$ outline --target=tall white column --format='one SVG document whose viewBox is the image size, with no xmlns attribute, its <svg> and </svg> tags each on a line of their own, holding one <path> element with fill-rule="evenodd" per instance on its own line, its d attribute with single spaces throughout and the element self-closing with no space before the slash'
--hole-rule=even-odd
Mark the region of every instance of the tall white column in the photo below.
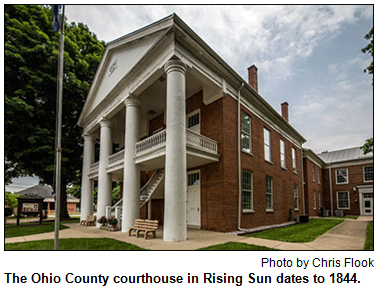
<svg viewBox="0 0 377 289">
<path fill-rule="evenodd" d="M 125 130 L 125 149 L 124 162 L 123 195 L 122 229 L 122 232 L 128 232 L 129 227 L 133 226 L 136 219 L 140 217 L 140 171 L 139 165 L 135 165 L 135 144 L 140 140 L 140 112 L 141 102 L 132 97 L 125 100 L 126 111 Z"/>
<path fill-rule="evenodd" d="M 163 239 L 167 242 L 172 242 L 185 241 L 187 237 L 186 210 L 187 187 L 186 164 L 186 109 L 185 86 L 185 77 L 186 67 L 184 63 L 179 60 L 170 60 L 165 65 L 165 69 L 167 77 L 167 109 L 166 150 L 165 181 L 164 224 Z"/>
<path fill-rule="evenodd" d="M 87 215 L 93 215 L 93 181 L 89 179 L 88 174 L 89 176 L 90 170 L 90 166 L 94 161 L 94 137 L 87 133 L 83 135 L 84 141 L 83 167 L 82 172 L 81 195 L 81 214 L 80 220 L 85 220 Z"/>
<path fill-rule="evenodd" d="M 106 169 L 108 161 L 108 157 L 112 154 L 112 131 L 113 123 L 107 119 L 103 118 L 100 122 L 101 129 L 100 134 L 100 152 L 99 161 L 98 184 L 98 193 L 97 214 L 97 218 L 99 218 L 106 215 L 106 206 L 112 206 L 112 175 L 107 173 Z"/>
</svg>

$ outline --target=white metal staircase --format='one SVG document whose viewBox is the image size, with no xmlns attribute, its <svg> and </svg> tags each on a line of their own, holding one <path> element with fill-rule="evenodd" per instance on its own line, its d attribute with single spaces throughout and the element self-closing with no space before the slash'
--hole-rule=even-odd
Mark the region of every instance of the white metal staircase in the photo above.
<svg viewBox="0 0 377 289">
<path fill-rule="evenodd" d="M 164 169 L 157 169 L 153 174 L 146 184 L 140 189 L 140 208 L 149 201 L 155 191 L 163 179 L 165 175 L 165 173 Z M 117 203 L 112 206 L 112 210 L 113 210 L 118 206 L 122 206 L 123 201 L 122 197 Z"/>
</svg>

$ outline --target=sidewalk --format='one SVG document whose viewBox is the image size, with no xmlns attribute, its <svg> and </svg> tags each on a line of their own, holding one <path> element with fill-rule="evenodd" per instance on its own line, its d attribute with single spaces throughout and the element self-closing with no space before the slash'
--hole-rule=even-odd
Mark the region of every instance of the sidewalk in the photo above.
<svg viewBox="0 0 377 289">
<path fill-rule="evenodd" d="M 186 242 L 168 243 L 163 241 L 162 234 L 162 226 L 158 229 L 156 238 L 150 237 L 146 240 L 142 237 L 128 236 L 127 233 L 105 231 L 95 227 L 89 227 L 81 226 L 78 223 L 66 224 L 70 229 L 60 231 L 59 238 L 110 238 L 136 245 L 143 248 L 153 250 L 193 250 L 213 245 L 222 244 L 228 242 L 239 242 L 267 247 L 282 250 L 362 250 L 364 246 L 367 222 L 373 220 L 373 216 L 368 217 L 362 216 L 355 220 L 351 220 L 347 219 L 342 223 L 332 229 L 312 242 L 304 243 L 293 243 L 269 240 L 235 235 L 210 231 L 193 229 L 188 229 L 188 238 Z M 8 238 L 5 239 L 5 244 L 9 243 L 50 239 L 54 239 L 54 232 L 20 237 Z"/>
</svg>

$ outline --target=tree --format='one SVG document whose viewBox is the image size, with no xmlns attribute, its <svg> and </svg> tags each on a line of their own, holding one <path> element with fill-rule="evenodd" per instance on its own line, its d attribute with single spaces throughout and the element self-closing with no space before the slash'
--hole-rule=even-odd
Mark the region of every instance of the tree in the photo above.
<svg viewBox="0 0 377 289">
<path fill-rule="evenodd" d="M 372 57 L 373 58 L 374 56 L 374 41 L 373 30 L 374 28 L 372 27 L 369 33 L 365 35 L 364 39 L 370 40 L 370 42 L 366 47 L 362 48 L 362 52 L 365 53 L 370 53 Z M 365 74 L 367 71 L 369 74 L 373 74 L 374 72 L 374 64 L 373 60 L 372 61 L 369 66 L 365 69 L 364 70 Z"/>
<path fill-rule="evenodd" d="M 361 148 L 363 151 L 364 155 L 365 155 L 371 152 L 373 153 L 373 137 L 368 139 L 367 139 L 365 143 Z"/>
<path fill-rule="evenodd" d="M 19 173 L 39 176 L 41 182 L 54 186 L 54 159 L 56 124 L 56 103 L 58 44 L 59 33 L 52 33 L 53 14 L 50 7 L 35 5 L 5 5 L 5 49 L 4 53 L 5 109 L 4 125 L 5 129 L 5 157 L 8 162 L 9 170 L 15 174 Z M 96 70 L 104 50 L 104 42 L 99 41 L 85 24 L 65 23 L 65 34 L 63 96 L 62 153 L 61 202 L 61 219 L 68 218 L 66 198 L 66 188 L 68 184 L 75 184 L 80 181 L 82 148 L 81 128 L 77 126 L 77 121 Z"/>
<path fill-rule="evenodd" d="M 365 35 L 364 39 L 370 40 L 370 43 L 365 47 L 362 50 L 363 53 L 370 53 L 373 58 L 374 56 L 374 28 L 373 26 L 369 33 Z M 373 152 L 373 137 L 371 138 L 366 140 L 365 144 L 360 148 L 363 149 L 365 155 L 371 152 Z M 374 64 L 373 59 L 369 66 L 365 69 L 364 70 L 365 74 L 367 72 L 370 74 L 374 74 Z M 373 79 L 372 81 L 372 86 L 373 84 Z"/>
</svg>

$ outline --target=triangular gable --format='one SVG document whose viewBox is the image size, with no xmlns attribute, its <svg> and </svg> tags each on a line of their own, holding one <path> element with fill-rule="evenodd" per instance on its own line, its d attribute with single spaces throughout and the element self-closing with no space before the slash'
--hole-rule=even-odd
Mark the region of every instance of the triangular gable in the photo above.
<svg viewBox="0 0 377 289">
<path fill-rule="evenodd" d="M 152 50 L 154 46 L 158 43 L 169 28 L 173 23 L 172 19 L 175 15 L 173 14 L 157 22 L 129 34 L 107 44 L 102 58 L 98 68 L 79 119 L 78 124 L 83 125 L 87 116 L 97 107 L 116 86 L 144 57 L 148 53 Z"/>
<path fill-rule="evenodd" d="M 88 109 L 87 113 L 91 113 L 95 108 L 117 84 L 142 58 L 149 49 L 154 45 L 161 35 L 163 33 L 159 33 L 142 40 L 133 42 L 112 51 L 107 55 L 106 64 L 102 69 L 103 70 L 101 76 L 97 81 L 96 86 L 96 90 L 92 96 L 91 94 L 90 106 Z"/>
</svg>

